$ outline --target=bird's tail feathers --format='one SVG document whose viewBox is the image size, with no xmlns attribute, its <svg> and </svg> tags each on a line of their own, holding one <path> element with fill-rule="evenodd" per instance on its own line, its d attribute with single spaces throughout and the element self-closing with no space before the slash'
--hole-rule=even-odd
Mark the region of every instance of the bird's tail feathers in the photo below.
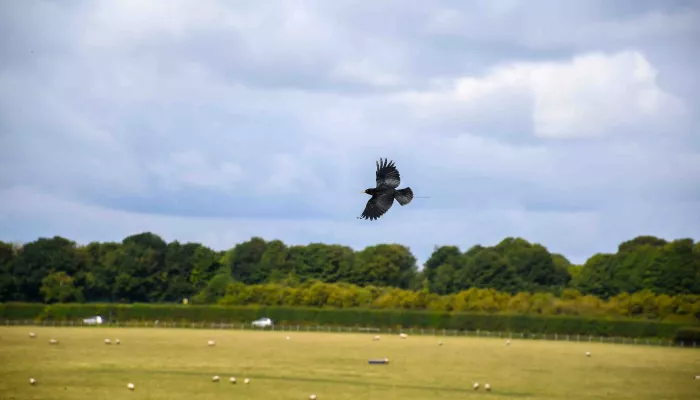
<svg viewBox="0 0 700 400">
<path fill-rule="evenodd" d="M 411 188 L 410 187 L 406 187 L 406 188 L 398 190 L 396 190 L 394 197 L 399 203 L 402 207 L 408 204 L 413 200 L 414 196 L 414 195 Z"/>
</svg>

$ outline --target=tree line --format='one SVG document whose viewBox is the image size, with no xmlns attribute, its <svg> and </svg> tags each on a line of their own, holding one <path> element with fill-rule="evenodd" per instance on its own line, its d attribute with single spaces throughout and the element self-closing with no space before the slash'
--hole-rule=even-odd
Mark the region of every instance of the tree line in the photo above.
<svg viewBox="0 0 700 400">
<path fill-rule="evenodd" d="M 563 301 L 567 296 L 614 303 L 621 298 L 647 298 L 651 295 L 661 303 L 687 304 L 688 295 L 700 295 L 700 244 L 690 239 L 666 240 L 650 236 L 641 236 L 622 243 L 615 254 L 595 254 L 582 265 L 573 265 L 563 255 L 550 253 L 544 246 L 518 238 L 507 238 L 493 246 L 476 245 L 463 252 L 456 246 L 437 246 L 421 271 L 408 247 L 397 244 L 379 244 L 356 251 L 344 245 L 316 243 L 289 246 L 279 240 L 268 241 L 254 237 L 225 251 L 215 251 L 199 243 L 166 242 L 156 234 L 145 232 L 130 236 L 119 242 L 97 242 L 81 245 L 63 237 L 41 238 L 22 245 L 0 242 L 0 301 L 47 302 L 179 302 L 186 297 L 201 303 L 236 303 L 245 291 L 277 291 L 277 296 L 286 296 L 278 288 L 318 287 L 314 283 L 335 284 L 331 293 L 346 291 L 357 293 L 356 300 L 338 300 L 329 295 L 313 301 L 314 305 L 345 301 L 357 306 L 382 303 L 381 296 L 368 299 L 365 294 L 369 288 L 395 288 L 396 298 L 417 298 L 427 296 L 436 300 L 423 304 L 424 300 L 390 300 L 408 308 L 459 308 L 453 300 L 469 289 L 491 289 L 493 299 L 535 298 L 539 295 Z M 493 300 L 502 310 L 506 300 Z"/>
</svg>

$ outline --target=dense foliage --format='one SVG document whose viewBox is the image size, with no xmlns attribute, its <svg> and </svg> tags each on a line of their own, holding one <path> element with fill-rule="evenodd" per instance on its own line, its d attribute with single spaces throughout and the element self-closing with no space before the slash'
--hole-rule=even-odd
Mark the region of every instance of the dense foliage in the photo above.
<svg viewBox="0 0 700 400">
<path fill-rule="evenodd" d="M 218 252 L 197 243 L 166 242 L 154 233 L 142 233 L 125 238 L 121 243 L 92 243 L 82 246 L 62 237 L 44 238 L 22 245 L 0 242 L 0 302 L 179 302 L 186 297 L 198 304 L 313 306 L 425 309 L 440 311 L 502 312 L 538 314 L 640 316 L 658 319 L 700 319 L 700 244 L 688 239 L 670 241 L 644 235 L 623 243 L 615 254 L 596 254 L 580 266 L 573 265 L 562 255 L 552 254 L 543 246 L 518 238 L 507 238 L 491 247 L 477 245 L 464 252 L 455 246 L 437 247 L 420 272 L 408 247 L 396 244 L 380 244 L 356 251 L 346 246 L 315 243 L 304 246 L 289 246 L 278 240 L 268 241 L 255 237 L 224 252 Z"/>
<path fill-rule="evenodd" d="M 399 329 L 408 328 L 434 330 L 460 330 L 530 334 L 587 335 L 609 337 L 681 339 L 691 345 L 694 341 L 692 334 L 694 326 L 675 322 L 665 322 L 634 319 L 583 318 L 579 317 L 500 314 L 479 314 L 475 313 L 392 309 L 262 306 L 177 305 L 171 304 L 99 304 L 57 303 L 48 305 L 36 303 L 0 303 L 0 320 L 37 320 L 57 322 L 80 321 L 86 316 L 100 315 L 115 323 L 140 322 L 151 324 L 166 322 L 176 322 L 182 325 L 210 323 L 249 323 L 253 320 L 265 316 L 272 318 L 277 326 L 284 325 L 301 326 L 305 325 L 384 328 Z"/>
</svg>

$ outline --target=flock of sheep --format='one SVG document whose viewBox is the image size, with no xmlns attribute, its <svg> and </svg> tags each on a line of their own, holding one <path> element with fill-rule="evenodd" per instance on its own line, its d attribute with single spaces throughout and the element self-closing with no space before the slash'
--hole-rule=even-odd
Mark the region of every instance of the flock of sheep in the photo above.
<svg viewBox="0 0 700 400">
<path fill-rule="evenodd" d="M 136 386 L 132 383 L 128 383 L 126 387 L 130 390 L 134 390 Z M 59 343 L 56 339 L 51 338 L 48 344 L 54 345 Z M 484 383 L 484 390 L 491 391 L 491 387 L 489 383 Z M 220 377 L 218 376 L 212 376 L 212 382 L 220 382 Z M 473 390 L 477 390 L 481 387 L 477 381 L 473 385 Z M 230 377 L 229 379 L 230 383 L 235 384 L 237 383 L 236 377 Z M 408 335 L 404 333 L 400 333 L 399 337 L 402 339 L 407 339 Z M 309 400 L 316 400 L 317 397 L 314 393 L 309 396 Z M 105 339 L 105 344 L 109 345 L 113 343 L 110 338 Z M 215 341 L 211 340 L 208 340 L 208 346 L 215 346 Z M 31 385 L 35 385 L 37 381 L 31 377 L 29 381 Z M 380 336 L 376 335 L 371 339 L 374 341 L 380 341 Z M 29 336 L 31 338 L 36 338 L 36 334 L 30 331 Z M 243 382 L 249 385 L 250 379 L 249 378 L 245 378 Z M 508 339 L 506 341 L 506 346 L 510 346 L 512 340 Z M 120 344 L 120 339 L 115 339 L 114 343 L 118 345 Z M 590 357 L 591 353 L 588 351 L 585 353 L 586 357 Z M 442 347 L 443 342 L 439 340 L 438 345 Z M 290 340 L 290 336 L 286 336 L 286 340 Z M 700 376 L 696 376 L 695 379 L 700 379 Z"/>
<path fill-rule="evenodd" d="M 135 384 L 130 382 L 126 385 L 129 390 L 135 390 Z M 54 345 L 58 344 L 58 340 L 52 338 L 48 341 L 50 345 Z M 237 380 L 236 377 L 231 376 L 229 380 L 231 384 L 236 384 Z M 212 376 L 212 382 L 220 382 L 220 377 L 218 376 Z M 34 385 L 37 383 L 36 379 L 32 377 L 29 380 L 30 385 Z M 111 339 L 108 338 L 103 341 L 107 345 L 111 345 L 112 343 Z M 30 331 L 29 336 L 32 339 L 36 338 L 36 333 Z M 310 400 L 316 400 L 317 396 L 315 394 L 311 394 L 309 397 Z M 215 346 L 215 341 L 209 340 L 207 344 L 210 346 Z M 249 384 L 251 379 L 245 378 L 243 382 L 245 384 Z M 114 343 L 118 345 L 121 343 L 119 339 L 115 339 Z M 287 340 L 290 340 L 289 336 L 287 336 Z"/>
</svg>

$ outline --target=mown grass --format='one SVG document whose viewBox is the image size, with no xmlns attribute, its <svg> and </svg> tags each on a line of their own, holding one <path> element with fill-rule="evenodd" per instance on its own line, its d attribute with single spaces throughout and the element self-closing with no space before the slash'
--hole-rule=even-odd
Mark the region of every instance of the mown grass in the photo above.
<svg viewBox="0 0 700 400">
<path fill-rule="evenodd" d="M 372 335 L 315 333 L 135 328 L 79 328 L 1 327 L 0 332 L 0 399 L 98 399 L 113 400 L 126 399 L 199 400 L 233 398 L 270 400 L 307 399 L 312 392 L 320 399 L 366 399 L 401 400 L 486 398 L 509 399 L 599 399 L 622 400 L 700 399 L 700 381 L 692 379 L 700 372 L 700 350 L 608 344 L 513 340 L 509 347 L 503 339 L 452 337 L 411 336 L 407 339 L 383 335 L 380 341 L 371 341 Z M 473 382 L 492 384 L 492 392 L 472 391 Z M 385 357 L 391 360 L 390 365 L 368 365 L 367 359 Z M 104 338 L 121 339 L 121 345 L 104 345 Z M 238 378 L 238 385 L 228 383 L 230 375 Z M 127 389 L 129 381 L 137 385 L 133 393 Z M 211 383 L 213 374 L 221 377 L 220 383 Z M 59 345 L 49 345 L 49 338 L 59 339 Z M 206 346 L 209 339 L 216 340 L 216 347 Z M 29 377 L 37 379 L 37 385 L 29 386 Z M 34 340 L 27 337 L 30 330 L 38 335 Z M 242 382 L 245 377 L 252 379 L 247 386 Z M 593 354 L 590 358 L 584 357 L 587 350 Z"/>
</svg>

